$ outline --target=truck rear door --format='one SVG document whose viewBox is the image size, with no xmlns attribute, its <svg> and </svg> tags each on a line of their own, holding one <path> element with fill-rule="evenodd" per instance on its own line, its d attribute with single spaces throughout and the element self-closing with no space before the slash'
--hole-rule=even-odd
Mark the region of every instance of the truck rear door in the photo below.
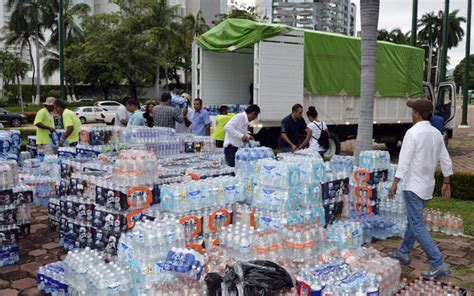
<svg viewBox="0 0 474 296">
<path fill-rule="evenodd" d="M 300 30 L 294 30 L 288 33 L 263 40 L 256 44 L 254 48 L 254 102 L 259 105 L 262 111 L 258 119 L 262 122 L 275 123 L 279 122 L 291 112 L 291 107 L 297 103 L 303 105 L 304 93 L 304 32 Z"/>
</svg>

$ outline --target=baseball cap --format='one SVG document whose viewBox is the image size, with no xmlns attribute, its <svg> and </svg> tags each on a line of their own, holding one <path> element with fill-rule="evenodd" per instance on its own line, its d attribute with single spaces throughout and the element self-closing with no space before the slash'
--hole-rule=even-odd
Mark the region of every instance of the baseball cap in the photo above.
<svg viewBox="0 0 474 296">
<path fill-rule="evenodd" d="M 420 99 L 418 100 L 408 100 L 407 102 L 407 106 L 418 112 L 423 118 L 428 118 L 431 113 L 432 115 L 433 110 L 433 106 L 432 102 L 427 99 Z"/>
<path fill-rule="evenodd" d="M 47 97 L 45 102 L 42 104 L 48 106 L 53 106 L 55 101 L 56 101 L 56 98 L 52 97 Z"/>
</svg>

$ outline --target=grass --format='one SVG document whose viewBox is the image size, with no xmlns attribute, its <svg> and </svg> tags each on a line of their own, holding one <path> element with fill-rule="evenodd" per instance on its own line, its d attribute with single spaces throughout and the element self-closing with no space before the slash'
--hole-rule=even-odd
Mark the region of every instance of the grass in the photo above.
<svg viewBox="0 0 474 296">
<path fill-rule="evenodd" d="M 462 200 L 450 198 L 451 199 L 445 199 L 437 197 L 432 199 L 428 205 L 430 208 L 439 209 L 444 212 L 450 212 L 461 217 L 464 221 L 464 234 L 474 236 L 474 201 Z"/>
<path fill-rule="evenodd" d="M 24 108 L 24 112 L 36 112 L 42 108 L 44 106 L 40 105 L 26 105 Z M 7 106 L 9 107 L 5 107 L 5 109 L 11 112 L 20 113 L 21 113 L 21 107 L 19 106 Z"/>
</svg>

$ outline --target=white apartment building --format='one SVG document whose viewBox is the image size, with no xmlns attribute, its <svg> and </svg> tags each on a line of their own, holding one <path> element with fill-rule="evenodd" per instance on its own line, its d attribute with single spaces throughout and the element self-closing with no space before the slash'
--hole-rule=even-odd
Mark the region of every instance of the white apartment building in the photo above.
<svg viewBox="0 0 474 296">
<path fill-rule="evenodd" d="M 355 36 L 356 20 L 356 5 L 348 0 L 257 0 L 256 3 L 258 13 L 262 17 L 264 21 L 271 23 L 283 24 L 299 28 L 316 30 L 339 33 L 352 36 Z"/>
</svg>

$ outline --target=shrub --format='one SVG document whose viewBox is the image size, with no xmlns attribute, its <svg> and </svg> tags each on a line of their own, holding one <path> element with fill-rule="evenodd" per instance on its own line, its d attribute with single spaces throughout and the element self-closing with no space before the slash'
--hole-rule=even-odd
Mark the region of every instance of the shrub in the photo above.
<svg viewBox="0 0 474 296">
<path fill-rule="evenodd" d="M 474 174 L 468 173 L 455 173 L 451 178 L 450 183 L 451 181 L 451 196 L 456 199 L 469 200 L 474 201 Z M 441 188 L 443 177 L 439 171 L 436 175 L 436 184 L 434 196 L 441 196 Z"/>
</svg>

